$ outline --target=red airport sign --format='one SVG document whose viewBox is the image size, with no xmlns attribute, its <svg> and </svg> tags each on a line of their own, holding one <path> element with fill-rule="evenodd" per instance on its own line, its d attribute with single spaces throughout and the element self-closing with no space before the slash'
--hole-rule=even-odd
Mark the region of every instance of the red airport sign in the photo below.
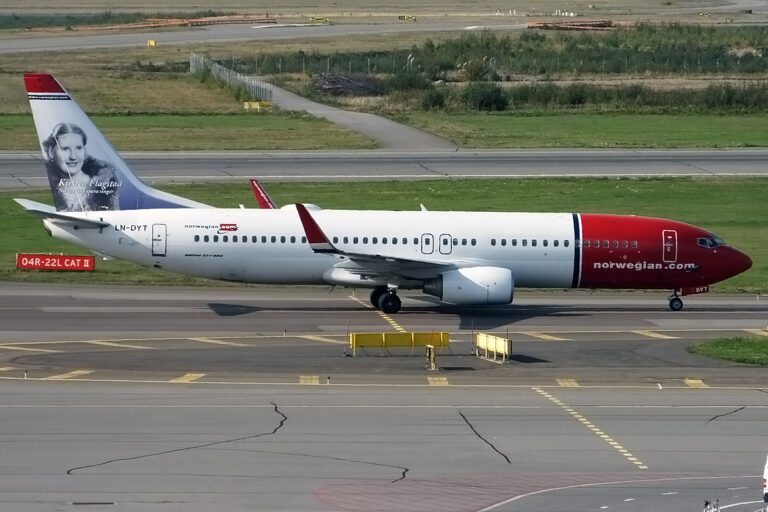
<svg viewBox="0 0 768 512">
<path fill-rule="evenodd" d="M 17 254 L 17 269 L 24 269 L 64 270 L 71 271 L 93 271 L 95 266 L 95 256 L 60 255 L 40 254 Z"/>
</svg>

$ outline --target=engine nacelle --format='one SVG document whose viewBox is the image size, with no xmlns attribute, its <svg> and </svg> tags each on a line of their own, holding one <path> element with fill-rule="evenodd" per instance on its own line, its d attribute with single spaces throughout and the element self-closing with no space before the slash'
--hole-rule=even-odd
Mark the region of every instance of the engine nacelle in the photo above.
<svg viewBox="0 0 768 512">
<path fill-rule="evenodd" d="M 471 267 L 445 272 L 436 278 L 424 282 L 423 291 L 428 294 L 439 297 L 441 301 L 459 305 L 507 304 L 512 302 L 514 291 L 514 277 L 509 269 L 494 267 Z"/>
</svg>

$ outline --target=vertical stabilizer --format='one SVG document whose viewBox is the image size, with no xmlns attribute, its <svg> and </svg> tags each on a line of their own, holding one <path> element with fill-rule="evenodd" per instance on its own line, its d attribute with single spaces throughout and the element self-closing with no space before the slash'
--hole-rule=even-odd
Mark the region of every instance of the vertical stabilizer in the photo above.
<svg viewBox="0 0 768 512">
<path fill-rule="evenodd" d="M 203 204 L 160 191 L 148 186 L 139 180 L 85 113 L 51 74 L 25 74 L 24 79 L 56 209 L 62 211 L 130 210 L 135 209 L 209 207 Z"/>
</svg>

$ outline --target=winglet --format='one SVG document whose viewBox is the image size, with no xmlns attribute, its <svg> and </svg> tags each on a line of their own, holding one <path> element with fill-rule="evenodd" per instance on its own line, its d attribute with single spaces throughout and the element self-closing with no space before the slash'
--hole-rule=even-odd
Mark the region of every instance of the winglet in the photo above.
<svg viewBox="0 0 768 512">
<path fill-rule="evenodd" d="M 258 205 L 260 209 L 276 209 L 277 207 L 274 202 L 263 187 L 258 180 L 254 179 L 250 179 L 250 183 L 257 200 Z"/>
<path fill-rule="evenodd" d="M 339 252 L 331 243 L 303 204 L 297 203 L 296 208 L 308 241 L 310 246 L 315 253 L 335 253 Z"/>
</svg>

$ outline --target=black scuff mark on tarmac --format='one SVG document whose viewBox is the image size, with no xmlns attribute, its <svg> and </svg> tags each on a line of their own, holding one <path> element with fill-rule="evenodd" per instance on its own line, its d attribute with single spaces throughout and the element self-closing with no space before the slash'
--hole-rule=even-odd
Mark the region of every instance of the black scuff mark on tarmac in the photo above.
<svg viewBox="0 0 768 512">
<path fill-rule="evenodd" d="M 711 418 L 706 422 L 707 424 L 717 419 L 737 413 L 745 409 L 746 407 L 747 406 L 742 406 L 740 407 L 729 412 L 728 412 L 714 416 Z"/>
<path fill-rule="evenodd" d="M 418 161 L 414 160 L 415 163 L 420 167 L 430 173 L 448 178 L 449 180 L 453 180 L 453 177 L 449 174 L 445 172 L 442 172 L 434 170 L 430 168 L 422 163 Z"/>
<path fill-rule="evenodd" d="M 379 467 L 396 469 L 401 471 L 401 476 L 390 483 L 396 483 L 405 479 L 410 469 L 406 467 L 370 461 L 320 455 L 289 452 L 270 451 L 260 450 L 236 450 L 240 453 L 245 452 L 272 455 L 276 455 L 291 456 L 318 459 L 344 462 L 374 466 Z M 226 448 L 222 450 L 230 450 Z"/>
<path fill-rule="evenodd" d="M 27 187 L 34 187 L 34 185 L 30 183 L 29 183 L 22 178 L 13 174 L 9 174 L 10 177 L 16 180 L 22 184 Z"/>
<path fill-rule="evenodd" d="M 121 462 L 138 460 L 158 456 L 204 448 L 236 442 L 243 441 L 276 434 L 284 425 L 288 418 L 273 401 L 269 403 L 274 407 L 274 412 L 281 416 L 279 424 L 270 432 L 265 432 L 257 434 L 219 441 L 158 452 L 130 457 L 118 458 L 94 464 L 81 466 L 69 469 L 66 473 L 69 475 L 74 475 L 79 471 L 103 466 L 114 463 Z"/>
<path fill-rule="evenodd" d="M 487 444 L 490 448 L 501 456 L 506 460 L 507 464 L 511 464 L 511 461 L 508 456 L 499 450 L 489 441 L 480 434 L 475 428 L 465 415 L 461 411 L 457 412 L 477 437 Z"/>
</svg>

